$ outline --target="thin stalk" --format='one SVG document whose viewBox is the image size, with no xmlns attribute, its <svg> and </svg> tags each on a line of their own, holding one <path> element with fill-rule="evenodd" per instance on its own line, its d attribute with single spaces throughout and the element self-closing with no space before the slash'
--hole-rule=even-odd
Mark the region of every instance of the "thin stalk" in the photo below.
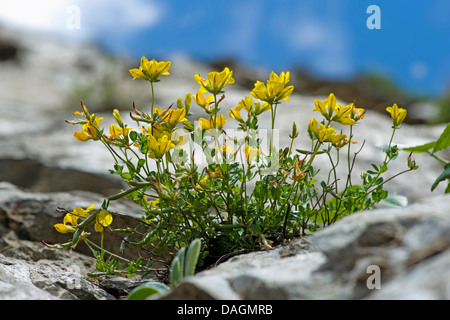
<svg viewBox="0 0 450 320">
<path fill-rule="evenodd" d="M 351 176 L 351 169 L 350 152 L 351 148 L 353 133 L 352 134 L 353 125 L 351 125 L 350 128 L 349 138 L 348 147 L 347 161 L 348 163 L 348 177 L 347 181 L 351 188 L 352 185 Z"/>
<path fill-rule="evenodd" d="M 154 98 L 154 90 L 153 81 L 150 81 L 152 93 L 152 98 L 151 113 L 152 118 L 153 118 L 154 108 L 155 99 Z"/>
</svg>

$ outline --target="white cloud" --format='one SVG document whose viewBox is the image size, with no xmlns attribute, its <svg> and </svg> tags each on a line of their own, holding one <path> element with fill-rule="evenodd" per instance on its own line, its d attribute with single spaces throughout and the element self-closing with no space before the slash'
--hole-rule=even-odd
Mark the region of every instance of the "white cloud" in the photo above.
<svg viewBox="0 0 450 320">
<path fill-rule="evenodd" d="M 79 6 L 84 24 L 92 33 L 99 34 L 103 34 L 113 29 L 115 33 L 119 30 L 122 35 L 144 28 L 148 28 L 154 26 L 159 20 L 161 16 L 161 7 L 152 1 L 138 0 L 129 0 L 125 1 L 119 0 L 79 0 Z"/>
<path fill-rule="evenodd" d="M 114 30 L 114 36 L 122 36 L 143 28 L 147 28 L 153 26 L 160 20 L 162 13 L 162 7 L 158 5 L 153 1 L 137 0 L 130 0 L 126 1 L 116 0 L 97 0 L 93 1 L 85 0 L 15 0 L 10 2 L 3 1 L 0 5 L 0 23 L 17 28 L 50 33 L 58 35 L 72 35 L 76 37 L 86 38 L 97 37 L 102 35 L 111 30 Z M 67 28 L 67 21 L 70 17 L 72 13 L 67 10 L 72 6 L 78 6 L 80 15 L 80 29 L 75 32 Z"/>
<path fill-rule="evenodd" d="M 28 29 L 44 31 L 49 31 L 53 29 L 60 19 L 61 15 L 65 13 L 65 9 L 69 6 L 69 1 L 61 0 L 47 0 L 43 1 L 27 0 L 17 0 L 15 1 L 4 1 L 0 6 L 0 21 L 10 26 Z"/>
</svg>

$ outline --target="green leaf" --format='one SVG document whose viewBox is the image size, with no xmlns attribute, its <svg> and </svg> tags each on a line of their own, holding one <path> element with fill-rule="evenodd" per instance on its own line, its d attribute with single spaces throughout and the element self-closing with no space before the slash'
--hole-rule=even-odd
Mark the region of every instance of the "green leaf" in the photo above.
<svg viewBox="0 0 450 320">
<path fill-rule="evenodd" d="M 430 150 L 434 148 L 436 144 L 436 142 L 430 142 L 425 144 L 411 147 L 401 147 L 401 149 L 407 152 L 421 153 L 430 151 Z"/>
<path fill-rule="evenodd" d="M 197 262 L 200 252 L 201 245 L 201 241 L 200 239 L 196 239 L 191 242 L 186 254 L 186 258 L 184 274 L 186 276 L 190 276 L 194 275 Z"/>
<path fill-rule="evenodd" d="M 436 142 L 436 144 L 432 152 L 433 153 L 434 153 L 447 148 L 450 146 L 450 123 L 449 123 L 442 134 L 441 135 Z"/>
<path fill-rule="evenodd" d="M 183 247 L 178 251 L 176 258 L 178 258 L 180 262 L 180 271 L 182 278 L 185 272 L 184 269 L 185 269 L 185 265 L 186 249 L 187 248 Z"/>
<path fill-rule="evenodd" d="M 121 177 L 126 180 L 128 180 L 132 179 L 132 175 L 128 172 L 123 172 L 122 174 L 121 172 Z"/>
<path fill-rule="evenodd" d="M 136 141 L 138 137 L 138 136 L 137 132 L 133 131 L 131 131 L 129 135 L 131 140 L 134 142 L 136 142 Z"/>
<path fill-rule="evenodd" d="M 435 191 L 434 190 L 440 182 L 446 179 L 450 179 L 450 163 L 448 163 L 444 166 L 444 170 L 441 174 L 435 181 L 432 185 L 431 190 L 431 191 Z"/>
<path fill-rule="evenodd" d="M 165 285 L 161 283 L 157 282 L 149 282 L 137 287 L 131 291 L 127 298 L 129 300 L 144 300 L 153 295 L 157 294 L 161 294 L 165 293 L 169 291 L 169 288 Z"/>
<path fill-rule="evenodd" d="M 179 259 L 177 255 L 173 260 L 171 265 L 170 280 L 170 285 L 173 287 L 177 286 L 181 281 L 183 277 L 180 259 Z"/>
<path fill-rule="evenodd" d="M 138 172 L 145 164 L 145 159 L 141 159 L 138 161 L 137 170 Z"/>
</svg>

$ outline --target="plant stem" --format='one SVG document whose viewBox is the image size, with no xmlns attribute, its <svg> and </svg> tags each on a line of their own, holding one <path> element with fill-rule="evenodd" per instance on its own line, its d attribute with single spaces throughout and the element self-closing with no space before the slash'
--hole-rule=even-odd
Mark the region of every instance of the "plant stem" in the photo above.
<svg viewBox="0 0 450 320">
<path fill-rule="evenodd" d="M 353 133 L 352 134 L 353 125 L 351 125 L 350 128 L 349 138 L 348 147 L 347 162 L 348 160 L 348 177 L 347 181 L 351 188 L 352 185 L 351 176 L 352 169 L 351 171 L 351 168 L 350 153 L 352 141 Z"/>
<path fill-rule="evenodd" d="M 150 81 L 152 93 L 152 99 L 151 112 L 151 116 L 153 119 L 154 107 L 154 101 L 155 103 L 154 94 L 154 90 L 153 81 Z"/>
<path fill-rule="evenodd" d="M 449 161 L 447 161 L 444 159 L 443 159 L 428 151 L 427 153 L 432 157 L 439 161 L 440 162 L 445 165 L 449 163 Z"/>
</svg>

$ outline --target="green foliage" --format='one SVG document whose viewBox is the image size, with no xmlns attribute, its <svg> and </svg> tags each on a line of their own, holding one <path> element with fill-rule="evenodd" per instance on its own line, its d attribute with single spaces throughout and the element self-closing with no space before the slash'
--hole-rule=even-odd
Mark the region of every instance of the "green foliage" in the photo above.
<svg viewBox="0 0 450 320">
<path fill-rule="evenodd" d="M 145 300 L 150 298 L 155 295 L 159 295 L 167 292 L 171 289 L 170 288 L 163 284 L 159 282 L 157 282 L 151 281 L 153 282 L 148 282 L 137 287 L 131 291 L 127 297 L 128 300 Z"/>
<path fill-rule="evenodd" d="M 191 242 L 186 252 L 186 248 L 184 247 L 179 250 L 177 254 L 172 261 L 171 265 L 170 282 L 171 286 L 176 286 L 186 277 L 194 275 L 196 267 L 200 252 L 201 244 L 201 239 L 196 239 Z"/>
<path fill-rule="evenodd" d="M 413 153 L 426 153 L 444 165 L 444 169 L 443 171 L 431 186 L 431 191 L 434 191 L 438 184 L 445 180 L 448 180 L 448 184 L 445 190 L 445 193 L 450 193 L 450 161 L 443 159 L 436 155 L 437 152 L 447 149 L 450 145 L 450 122 L 444 130 L 437 140 L 422 145 L 410 147 L 403 147 L 402 150 Z"/>
<path fill-rule="evenodd" d="M 208 266 L 224 256 L 241 250 L 268 250 L 297 236 L 306 235 L 323 228 L 354 212 L 374 208 L 382 201 L 400 205 L 403 201 L 393 201 L 383 187 L 389 181 L 399 175 L 417 168 L 411 159 L 404 171 L 389 175 L 389 163 L 398 157 L 398 147 L 391 142 L 407 111 L 395 105 L 387 108 L 393 120 L 391 139 L 384 149 L 385 160 L 360 173 L 360 180 L 351 179 L 355 162 L 365 143 L 355 153 L 351 146 L 363 140 L 353 133 L 353 128 L 363 120 L 365 111 L 352 103 L 341 107 L 332 93 L 323 101 L 316 100 L 314 110 L 323 116 L 320 120 L 312 118 L 304 136 L 312 142 L 308 150 L 296 150 L 295 143 L 301 132 L 293 121 L 289 146 L 277 146 L 275 139 L 275 120 L 278 108 L 288 100 L 294 86 L 288 86 L 289 73 L 272 74 L 266 83 L 256 81 L 254 89 L 229 112 L 228 119 L 221 113 L 227 85 L 233 84 L 232 72 L 227 67 L 221 72 L 211 72 L 206 80 L 197 75 L 193 78 L 201 86 L 196 94 L 177 99 L 174 105 L 164 110 L 154 105 L 155 87 L 158 77 L 169 74 L 170 62 L 149 61 L 143 57 L 140 68 L 129 70 L 133 77 L 151 82 L 152 103 L 149 114 L 134 107 L 130 115 L 137 128 L 130 128 L 122 120 L 118 110 L 112 111 L 116 124 L 109 125 L 109 135 L 100 125 L 101 118 L 89 113 L 88 108 L 81 103 L 82 111 L 74 114 L 84 118 L 66 122 L 82 126 L 82 131 L 74 134 L 75 138 L 83 142 L 92 140 L 102 144 L 110 153 L 115 163 L 109 172 L 124 180 L 127 189 L 105 199 L 99 212 L 94 212 L 79 225 L 65 223 L 74 221 L 70 218 L 56 228 L 62 233 L 74 232 L 73 240 L 58 247 L 71 247 L 81 240 L 101 251 L 97 256 L 100 274 L 117 273 L 119 259 L 127 263 L 126 273 L 148 272 L 155 258 L 171 269 L 170 284 L 175 287 L 184 277 L 193 275 L 197 267 Z M 109 202 L 127 197 L 143 208 L 143 215 L 135 228 L 115 229 L 110 215 L 120 214 L 108 211 Z M 128 247 L 144 249 L 152 258 L 130 261 L 105 250 L 103 246 L 103 229 L 118 233 L 122 238 L 121 253 Z M 102 244 L 96 247 L 84 231 L 87 225 L 95 223 L 96 232 L 102 232 Z M 191 106 L 192 100 L 206 113 L 206 118 L 192 119 Z M 271 127 L 265 137 L 259 123 L 263 116 L 270 117 Z M 316 168 L 316 157 L 327 157 L 330 165 Z M 338 166 L 346 166 L 347 172 L 343 177 L 338 175 Z M 224 129 L 229 120 L 236 123 L 235 129 Z M 335 124 L 343 125 L 346 131 L 336 132 Z M 143 295 L 150 294 L 154 287 L 145 287 Z"/>
<path fill-rule="evenodd" d="M 180 249 L 172 261 L 170 275 L 170 287 L 167 286 L 161 283 L 150 281 L 132 290 L 126 299 L 131 300 L 144 300 L 150 298 L 151 296 L 164 294 L 169 291 L 171 287 L 175 287 L 182 282 L 185 277 L 192 276 L 194 275 L 201 247 L 201 239 L 196 239 L 191 242 L 188 248 L 184 247 Z"/>
</svg>

